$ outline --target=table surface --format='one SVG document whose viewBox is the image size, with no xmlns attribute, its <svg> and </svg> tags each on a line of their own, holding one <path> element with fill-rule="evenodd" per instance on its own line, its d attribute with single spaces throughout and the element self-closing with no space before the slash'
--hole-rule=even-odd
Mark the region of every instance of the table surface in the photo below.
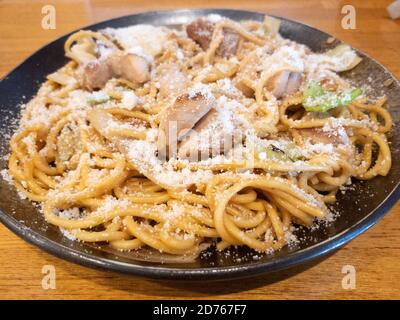
<svg viewBox="0 0 400 320">
<path fill-rule="evenodd" d="M 293 275 L 283 274 L 278 281 L 267 276 L 251 279 L 209 284 L 181 282 L 163 282 L 87 268 L 56 258 L 25 242 L 0 224 L 0 299 L 151 299 L 174 298 L 287 299 L 306 298 L 329 299 L 345 299 L 360 298 L 381 299 L 400 298 L 400 202 L 378 224 L 323 261 Z M 394 21 L 389 18 L 385 8 L 391 1 L 336 1 L 332 0 L 310 1 L 270 1 L 240 0 L 202 1 L 186 0 L 156 1 L 66 0 L 50 1 L 56 7 L 56 30 L 43 30 L 41 26 L 42 8 L 49 1 L 2 0 L 0 4 L 0 77 L 9 72 L 41 46 L 61 35 L 83 26 L 114 17 L 150 10 L 196 7 L 236 8 L 259 11 L 281 16 L 311 25 L 347 42 L 377 59 L 400 78 L 400 20 Z M 356 30 L 346 30 L 341 27 L 341 8 L 348 3 L 356 7 Z M 42 289 L 42 268 L 46 265 L 54 265 L 56 273 L 56 289 Z M 356 289 L 342 289 L 343 268 L 347 265 L 353 265 L 356 271 Z"/>
</svg>

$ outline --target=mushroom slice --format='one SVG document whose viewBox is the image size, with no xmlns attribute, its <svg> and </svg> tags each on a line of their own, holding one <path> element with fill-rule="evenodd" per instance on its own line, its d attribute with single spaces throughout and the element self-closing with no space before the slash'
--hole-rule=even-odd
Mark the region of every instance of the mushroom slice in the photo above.
<svg viewBox="0 0 400 320">
<path fill-rule="evenodd" d="M 174 104 L 167 108 L 161 116 L 160 120 L 157 145 L 159 153 L 164 154 L 169 149 L 170 157 L 175 153 L 175 149 L 178 143 L 184 135 L 188 133 L 203 116 L 208 113 L 215 103 L 215 100 L 212 96 L 206 95 L 201 92 L 197 92 L 193 94 L 184 94 L 176 98 Z"/>
</svg>

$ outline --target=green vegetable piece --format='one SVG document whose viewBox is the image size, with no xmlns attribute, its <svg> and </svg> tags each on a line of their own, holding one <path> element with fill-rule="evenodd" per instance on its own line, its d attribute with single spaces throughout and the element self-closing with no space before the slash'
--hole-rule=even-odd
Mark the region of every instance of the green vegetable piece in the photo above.
<svg viewBox="0 0 400 320">
<path fill-rule="evenodd" d="M 98 92 L 94 92 L 90 94 L 87 98 L 87 102 L 92 105 L 95 105 L 103 103 L 108 101 L 110 98 L 106 93 L 99 91 Z"/>
<path fill-rule="evenodd" d="M 359 88 L 353 89 L 352 91 L 339 93 L 335 92 L 325 91 L 318 83 L 314 82 L 310 82 L 307 87 L 304 91 L 303 96 L 303 106 L 306 111 L 323 112 L 327 112 L 328 110 L 349 105 L 352 101 L 362 94 L 362 90 Z"/>
<path fill-rule="evenodd" d="M 281 161 L 288 161 L 289 159 L 285 152 L 278 148 L 272 145 L 269 145 L 266 149 L 266 154 L 268 159 L 273 159 Z"/>
</svg>

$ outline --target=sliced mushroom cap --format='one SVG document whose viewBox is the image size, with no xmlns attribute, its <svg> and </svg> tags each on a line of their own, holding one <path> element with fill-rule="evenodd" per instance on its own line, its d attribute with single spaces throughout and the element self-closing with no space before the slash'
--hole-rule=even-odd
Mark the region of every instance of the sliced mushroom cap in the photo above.
<svg viewBox="0 0 400 320">
<path fill-rule="evenodd" d="M 276 98 L 280 98 L 293 93 L 297 91 L 301 84 L 302 77 L 301 73 L 287 70 L 282 70 L 271 77 L 267 80 L 266 85 L 267 90 L 271 91 Z"/>
<path fill-rule="evenodd" d="M 109 56 L 106 59 L 90 62 L 84 67 L 83 76 L 83 83 L 86 88 L 90 90 L 102 88 L 108 80 L 114 77 L 117 78 L 122 78 L 134 83 L 144 83 L 150 79 L 150 67 L 146 59 L 138 55 L 130 53 L 124 54 L 116 53 Z"/>
<path fill-rule="evenodd" d="M 184 94 L 176 98 L 175 103 L 165 110 L 160 119 L 158 138 L 157 146 L 160 154 L 164 155 L 167 150 L 172 157 L 175 154 L 177 145 L 183 136 L 188 133 L 203 116 L 208 113 L 215 103 L 215 99 L 211 96 L 207 96 L 199 92 L 192 95 L 190 94 Z"/>
</svg>

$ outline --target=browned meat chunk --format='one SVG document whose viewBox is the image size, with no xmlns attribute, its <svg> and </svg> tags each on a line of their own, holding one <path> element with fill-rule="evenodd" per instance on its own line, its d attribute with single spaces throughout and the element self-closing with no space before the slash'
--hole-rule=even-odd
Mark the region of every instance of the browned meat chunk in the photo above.
<svg viewBox="0 0 400 320">
<path fill-rule="evenodd" d="M 165 153 L 169 147 L 176 149 L 178 143 L 184 135 L 188 133 L 202 117 L 210 111 L 215 102 L 214 98 L 203 95 L 200 91 L 193 95 L 187 94 L 179 96 L 171 106 L 165 110 L 160 119 L 158 138 L 158 149 L 161 154 Z M 173 155 L 176 150 L 169 150 L 169 154 Z"/>
<path fill-rule="evenodd" d="M 222 57 L 230 57 L 236 54 L 238 48 L 240 37 L 238 33 L 232 29 L 228 28 L 224 28 L 223 30 L 223 34 L 224 38 L 222 42 L 217 51 L 217 54 Z"/>
<path fill-rule="evenodd" d="M 90 62 L 84 67 L 83 78 L 83 83 L 86 88 L 90 90 L 101 88 L 104 86 L 107 81 L 113 77 L 113 72 L 110 67 L 109 63 L 101 63 L 97 61 Z"/>
<path fill-rule="evenodd" d="M 241 130 L 237 130 L 239 123 L 231 123 L 236 128 L 232 130 L 226 130 L 224 123 L 224 116 L 221 117 L 220 112 L 213 108 L 196 124 L 196 125 L 190 133 L 184 137 L 179 145 L 178 152 L 178 156 L 181 158 L 185 158 L 193 161 L 206 160 L 207 158 L 216 156 L 220 154 L 226 154 L 237 144 L 242 142 L 243 138 Z"/>
<path fill-rule="evenodd" d="M 207 50 L 211 41 L 213 33 L 214 28 L 214 24 L 204 19 L 198 19 L 186 26 L 186 31 L 189 37 L 199 44 L 199 45 L 203 50 Z"/>
<path fill-rule="evenodd" d="M 299 88 L 301 84 L 302 78 L 302 77 L 301 73 L 297 72 L 291 72 L 289 77 L 286 89 L 286 94 L 288 95 L 296 92 Z"/>
<path fill-rule="evenodd" d="M 102 88 L 109 79 L 113 78 L 122 78 L 135 83 L 144 83 L 150 79 L 150 67 L 148 62 L 142 57 L 135 54 L 118 54 L 120 53 L 111 55 L 105 59 L 88 63 L 84 68 L 83 77 L 83 83 L 86 88 L 90 90 Z"/>
<path fill-rule="evenodd" d="M 293 72 L 288 70 L 284 70 L 278 73 L 277 73 L 271 77 L 267 80 L 266 85 L 267 90 L 271 91 L 274 96 L 279 99 L 280 98 L 293 93 L 297 91 L 301 84 L 302 77 L 301 73 L 297 72 Z"/>
<path fill-rule="evenodd" d="M 210 141 L 213 136 L 213 132 L 210 131 L 213 123 L 217 121 L 218 114 L 215 109 L 211 109 L 196 125 L 191 133 L 180 143 L 178 152 L 178 156 L 181 158 L 195 157 L 199 158 L 205 154 L 209 155 L 214 150 L 212 150 Z M 218 148 L 218 154 L 220 151 L 220 145 Z M 208 141 L 201 141 L 202 139 Z"/>
<path fill-rule="evenodd" d="M 186 26 L 186 31 L 189 37 L 195 41 L 204 50 L 208 49 L 211 41 L 215 25 L 212 23 L 204 19 L 198 19 Z M 217 51 L 217 55 L 224 57 L 229 57 L 235 54 L 237 50 L 240 38 L 238 33 L 232 29 L 228 28 L 223 28 L 223 40 Z"/>
<path fill-rule="evenodd" d="M 187 76 L 180 69 L 179 65 L 172 63 L 163 63 L 157 70 L 157 78 L 155 79 L 159 84 L 159 95 L 161 98 L 172 97 L 176 96 L 180 93 L 185 92 L 190 83 L 190 81 Z"/>
<path fill-rule="evenodd" d="M 111 57 L 111 61 L 110 61 L 112 69 L 116 75 L 122 78 L 132 82 L 143 83 L 150 79 L 150 75 L 149 64 L 146 59 L 138 55 L 134 54 L 127 54 L 115 57 Z"/>
</svg>

